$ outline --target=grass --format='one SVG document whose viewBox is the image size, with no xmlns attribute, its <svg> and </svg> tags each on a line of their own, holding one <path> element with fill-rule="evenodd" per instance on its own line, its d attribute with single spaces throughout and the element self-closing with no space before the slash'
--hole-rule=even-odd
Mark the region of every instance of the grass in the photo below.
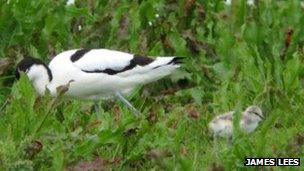
<svg viewBox="0 0 304 171">
<path fill-rule="evenodd" d="M 163 0 L 147 1 L 92 1 L 77 1 L 75 5 L 66 6 L 64 1 L 39 0 L 35 1 L 21 0 L 0 1 L 0 89 L 0 103 L 3 107 L 0 114 L 0 170 L 60 170 L 82 168 L 92 169 L 139 170 L 238 170 L 249 169 L 300 170 L 299 167 L 247 168 L 243 167 L 244 157 L 300 157 L 304 162 L 304 88 L 304 7 L 299 0 L 282 1 L 272 0 L 259 1 L 255 6 L 247 6 L 246 1 L 235 0 L 231 6 L 225 6 L 223 1 L 197 0 L 167 1 Z M 13 77 L 15 64 L 25 56 L 33 56 L 48 62 L 52 56 L 65 50 L 79 47 L 92 48 L 106 48 L 146 55 L 169 55 L 186 56 L 186 63 L 176 74 L 154 83 L 139 88 L 130 98 L 133 104 L 143 112 L 142 116 L 137 118 L 121 103 L 102 102 L 103 110 L 100 115 L 92 110 L 92 102 L 71 100 L 62 98 L 53 99 L 47 95 L 38 98 L 26 76 L 17 81 Z M 208 122 L 217 114 L 233 110 L 240 111 L 253 104 L 261 106 L 267 118 L 255 132 L 248 135 L 236 131 L 233 145 L 229 146 L 224 139 L 215 144 L 210 137 L 207 127 Z"/>
</svg>

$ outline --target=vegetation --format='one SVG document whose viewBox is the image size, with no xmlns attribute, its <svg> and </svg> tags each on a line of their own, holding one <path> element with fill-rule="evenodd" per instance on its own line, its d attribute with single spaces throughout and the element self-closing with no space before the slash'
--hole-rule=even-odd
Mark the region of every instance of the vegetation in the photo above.
<svg viewBox="0 0 304 171">
<path fill-rule="evenodd" d="M 73 5 L 66 6 L 66 0 L 7 0 L 0 1 L 0 113 L 0 170 L 26 170 L 105 169 L 109 168 L 125 170 L 135 169 L 140 170 L 152 169 L 157 170 L 217 170 L 236 170 L 247 169 L 243 167 L 244 157 L 300 157 L 304 162 L 304 79 L 304 11 L 303 2 L 296 0 L 283 1 L 279 0 L 263 0 L 252 6 L 248 6 L 245 0 L 234 0 L 231 6 L 225 5 L 223 1 L 201 0 L 168 0 L 139 1 L 122 0 L 78 1 Z M 129 98 L 136 107 L 142 111 L 142 115 L 137 118 L 120 102 L 102 102 L 102 113 L 96 113 L 92 108 L 92 102 L 58 98 L 54 99 L 46 95 L 42 97 L 37 96 L 28 79 L 24 75 L 18 82 L 14 77 L 14 69 L 17 62 L 26 56 L 32 56 L 49 62 L 54 55 L 66 50 L 80 47 L 93 48 L 106 48 L 152 56 L 174 55 L 187 57 L 184 66 L 175 75 L 140 88 Z M 235 132 L 233 144 L 229 145 L 225 139 L 221 139 L 216 143 L 211 139 L 207 124 L 217 114 L 233 110 L 239 112 L 252 104 L 261 106 L 267 118 L 255 132 L 248 135 L 239 131 Z M 288 168 L 273 167 L 274 170 L 284 170 Z M 300 168 L 290 167 L 295 170 Z"/>
</svg>

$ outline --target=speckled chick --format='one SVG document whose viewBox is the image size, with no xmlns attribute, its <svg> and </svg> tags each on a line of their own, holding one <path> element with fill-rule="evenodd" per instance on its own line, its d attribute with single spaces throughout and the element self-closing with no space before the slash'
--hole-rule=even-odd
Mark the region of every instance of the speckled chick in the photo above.
<svg viewBox="0 0 304 171">
<path fill-rule="evenodd" d="M 209 127 L 215 136 L 224 137 L 228 138 L 232 137 L 233 131 L 233 117 L 234 111 L 231 111 L 218 116 L 217 116 L 209 123 Z M 258 106 L 250 106 L 242 113 L 242 117 L 240 121 L 240 128 L 245 132 L 249 133 L 254 131 L 257 127 L 260 121 L 262 121 L 264 118 L 262 111 Z"/>
</svg>

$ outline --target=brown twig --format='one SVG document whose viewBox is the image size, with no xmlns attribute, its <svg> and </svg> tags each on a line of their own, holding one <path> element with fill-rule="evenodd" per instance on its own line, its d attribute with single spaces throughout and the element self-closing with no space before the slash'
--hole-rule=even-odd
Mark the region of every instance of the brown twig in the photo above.
<svg viewBox="0 0 304 171">
<path fill-rule="evenodd" d="M 285 45 L 283 50 L 281 54 L 281 59 L 284 61 L 285 60 L 288 49 L 292 41 L 292 38 L 294 31 L 292 28 L 288 28 L 288 29 L 285 35 Z"/>
</svg>

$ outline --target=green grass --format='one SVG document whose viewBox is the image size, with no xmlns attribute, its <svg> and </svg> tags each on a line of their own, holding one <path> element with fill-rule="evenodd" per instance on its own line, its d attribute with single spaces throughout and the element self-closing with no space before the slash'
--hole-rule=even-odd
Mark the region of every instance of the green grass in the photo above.
<svg viewBox="0 0 304 171">
<path fill-rule="evenodd" d="M 0 61 L 11 60 L 9 69 L 0 64 L 0 106 L 8 100 L 0 114 L 0 170 L 63 170 L 82 165 L 93 168 L 93 164 L 118 170 L 199 170 L 216 169 L 237 170 L 250 169 L 243 166 L 244 157 L 301 157 L 303 166 L 304 156 L 304 30 L 304 8 L 298 0 L 281 1 L 277 0 L 260 0 L 257 5 L 250 7 L 246 5 L 246 1 L 236 0 L 232 6 L 225 6 L 222 1 L 200 0 L 196 1 L 188 0 L 173 1 L 157 0 L 153 1 L 105 0 L 98 1 L 90 0 L 76 2 L 76 6 L 65 6 L 66 1 L 38 0 L 34 1 L 22 0 L 0 1 Z M 15 64 L 25 56 L 33 56 L 49 62 L 52 56 L 65 50 L 79 47 L 94 48 L 106 48 L 146 55 L 169 55 L 186 56 L 186 63 L 178 72 L 170 77 L 140 88 L 130 98 L 131 102 L 143 112 L 142 116 L 137 118 L 125 107 L 120 103 L 102 102 L 103 110 L 100 115 L 91 110 L 93 103 L 60 98 L 52 99 L 47 95 L 38 98 L 26 76 L 17 81 L 13 77 Z M 236 132 L 233 145 L 229 146 L 223 138 L 215 145 L 207 129 L 207 124 L 216 114 L 233 110 L 240 111 L 253 104 L 259 105 L 265 113 L 266 119 L 255 132 L 248 135 Z M 274 167 L 273 170 L 301 170 L 296 167 L 284 168 Z M 252 167 L 253 170 L 262 168 Z"/>
</svg>

